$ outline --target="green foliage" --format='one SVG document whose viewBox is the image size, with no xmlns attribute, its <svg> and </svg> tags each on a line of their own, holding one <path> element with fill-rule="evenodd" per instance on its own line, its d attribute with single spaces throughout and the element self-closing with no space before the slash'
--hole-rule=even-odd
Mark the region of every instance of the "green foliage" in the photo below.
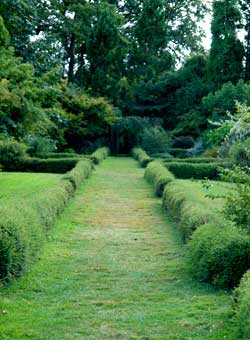
<svg viewBox="0 0 250 340">
<path fill-rule="evenodd" d="M 26 146 L 14 140 L 2 140 L 4 141 L 0 141 L 0 164 L 1 164 L 5 167 L 11 166 L 12 167 L 18 166 L 22 158 L 26 156 Z"/>
<path fill-rule="evenodd" d="M 171 138 L 169 134 L 163 129 L 159 127 L 151 127 L 149 128 L 145 128 L 142 133 L 141 136 L 141 142 L 140 144 L 143 150 L 144 149 L 147 153 L 151 154 L 156 153 L 162 153 L 167 152 L 167 151 L 169 147 Z"/>
<path fill-rule="evenodd" d="M 228 154 L 229 157 L 232 162 L 242 167 L 249 166 L 250 166 L 250 138 L 246 138 L 246 139 L 235 141 L 230 148 Z"/>
<path fill-rule="evenodd" d="M 243 69 L 243 58 L 244 50 L 241 42 L 237 37 L 237 25 L 240 23 L 241 17 L 239 9 L 236 0 L 217 0 L 213 2 L 213 15 L 211 27 L 212 35 L 212 41 L 211 48 L 208 60 L 208 78 L 214 83 L 216 88 L 229 81 L 236 83 L 240 79 Z"/>
<path fill-rule="evenodd" d="M 236 309 L 236 322 L 238 333 L 239 339 L 247 339 L 250 333 L 250 271 L 247 271 L 244 275 L 240 282 L 240 284 L 235 293 L 236 297 L 236 303 L 237 303 L 235 307 Z"/>
<path fill-rule="evenodd" d="M 164 189 L 167 184 L 168 184 L 175 179 L 174 178 L 173 174 L 169 172 L 163 164 L 159 161 L 153 161 L 148 164 L 145 171 L 144 177 L 149 183 L 153 184 L 155 193 L 157 196 L 161 197 L 163 194 Z"/>
<path fill-rule="evenodd" d="M 28 153 L 33 157 L 40 157 L 46 154 L 55 150 L 55 142 L 48 138 L 39 136 L 33 136 L 28 136 L 25 140 L 25 141 L 28 146 Z"/>
<path fill-rule="evenodd" d="M 182 237 L 184 241 L 188 240 L 196 229 L 202 225 L 211 222 L 220 225 L 223 218 L 223 215 L 216 209 L 223 206 L 222 200 L 221 199 L 213 201 L 208 198 L 200 183 L 196 182 L 175 180 L 165 187 L 163 195 L 163 208 L 178 222 L 178 226 L 181 232 Z"/>
<path fill-rule="evenodd" d="M 194 277 L 203 282 L 208 282 L 219 288 L 228 289 L 236 287 L 239 283 L 243 275 L 250 267 L 250 237 L 236 227 L 229 224 L 231 223 L 227 221 L 227 225 L 219 224 L 209 224 L 201 227 L 195 231 L 191 240 L 188 245 L 188 251 L 191 271 Z"/>
<path fill-rule="evenodd" d="M 143 167 L 145 168 L 149 163 L 153 161 L 153 160 L 145 151 L 140 148 L 133 148 L 131 152 L 132 156 L 140 163 L 141 167 Z"/>
<path fill-rule="evenodd" d="M 165 158 L 167 159 L 162 158 L 162 159 L 164 162 L 165 163 L 173 162 L 176 163 L 184 163 L 182 162 L 195 164 L 204 163 L 211 163 L 218 162 L 222 161 L 222 159 L 211 157 L 194 157 L 192 158 L 184 158 L 186 159 L 180 158 Z"/>
<path fill-rule="evenodd" d="M 55 158 L 50 159 L 30 158 L 22 158 L 18 164 L 17 166 L 10 165 L 3 168 L 7 171 L 16 171 L 40 173 L 66 173 L 66 172 L 71 170 L 76 165 L 79 160 L 79 158 Z"/>
<path fill-rule="evenodd" d="M 175 138 L 174 139 L 172 145 L 173 148 L 182 149 L 188 149 L 193 147 L 195 142 L 194 143 L 194 139 L 190 136 L 180 136 Z"/>
<path fill-rule="evenodd" d="M 220 175 L 220 167 L 225 167 L 230 166 L 230 163 L 221 162 L 205 163 L 194 163 L 186 162 L 188 163 L 177 161 L 179 162 L 171 162 L 165 161 L 165 165 L 168 169 L 171 172 L 178 178 L 186 179 L 190 178 L 199 179 L 203 179 L 207 178 L 212 179 L 217 179 Z"/>
<path fill-rule="evenodd" d="M 30 200 L 21 200 L 9 206 L 0 206 L 0 279 L 4 281 L 9 281 L 15 277 L 20 275 L 29 269 L 30 265 L 34 260 L 46 236 L 49 229 L 52 225 L 56 218 L 82 181 L 90 175 L 92 168 L 91 162 L 86 160 L 79 162 L 75 168 L 61 179 L 58 183 L 38 195 L 34 194 Z"/>
<path fill-rule="evenodd" d="M 173 156 L 173 157 L 182 158 L 186 158 L 187 156 L 187 149 L 179 148 L 169 148 L 168 150 L 169 154 Z"/>
<path fill-rule="evenodd" d="M 210 118 L 216 121 L 221 118 L 228 119 L 226 114 L 228 110 L 232 114 L 236 113 L 239 107 L 234 103 L 237 101 L 242 104 L 250 104 L 250 84 L 240 81 L 235 85 L 230 82 L 223 85 L 222 88 L 213 93 L 212 92 L 207 96 L 203 98 L 202 103 L 202 108 Z"/>
<path fill-rule="evenodd" d="M 0 14 L 0 48 L 3 47 L 7 46 L 7 45 L 9 42 L 9 34 L 4 24 L 4 22 L 2 17 Z"/>
<path fill-rule="evenodd" d="M 110 152 L 110 149 L 107 147 L 104 147 L 97 149 L 95 152 L 90 155 L 90 159 L 95 163 L 93 164 L 98 164 L 100 163 L 109 156 Z"/>
<path fill-rule="evenodd" d="M 233 221 L 237 226 L 250 232 L 250 213 L 249 209 L 250 203 L 250 177 L 249 172 L 248 173 L 239 167 L 234 167 L 232 170 L 226 169 L 222 172 L 224 179 L 231 182 L 236 183 L 237 187 L 237 196 L 228 196 L 226 201 L 226 205 L 224 211 L 225 216 Z M 249 168 L 245 169 L 249 170 Z"/>
<path fill-rule="evenodd" d="M 127 117 L 118 118 L 112 127 L 112 138 L 111 142 L 112 146 L 112 150 L 115 154 L 122 153 L 129 153 L 132 147 L 140 144 L 141 140 L 141 135 L 145 128 L 149 127 L 149 122 L 145 119 L 135 116 L 129 116 Z"/>
</svg>

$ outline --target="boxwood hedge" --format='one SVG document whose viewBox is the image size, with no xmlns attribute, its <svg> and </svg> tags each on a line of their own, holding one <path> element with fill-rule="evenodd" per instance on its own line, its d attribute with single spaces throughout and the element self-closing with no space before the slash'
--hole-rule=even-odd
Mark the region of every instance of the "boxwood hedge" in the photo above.
<svg viewBox="0 0 250 340">
<path fill-rule="evenodd" d="M 157 196 L 161 197 L 163 193 L 165 186 L 169 183 L 174 180 L 174 175 L 168 171 L 164 165 L 159 161 L 155 160 L 157 161 L 150 162 L 147 167 L 145 171 L 144 177 L 149 183 L 153 184 L 155 193 Z"/>
<path fill-rule="evenodd" d="M 132 156 L 139 162 L 142 167 L 146 167 L 149 163 L 153 161 L 153 157 L 152 159 L 143 149 L 139 148 L 133 148 L 131 152 Z"/>
<path fill-rule="evenodd" d="M 246 272 L 241 280 L 239 287 L 237 288 L 235 292 L 236 292 L 236 322 L 238 334 L 238 338 L 241 339 L 248 339 L 250 334 L 250 270 Z"/>
</svg>

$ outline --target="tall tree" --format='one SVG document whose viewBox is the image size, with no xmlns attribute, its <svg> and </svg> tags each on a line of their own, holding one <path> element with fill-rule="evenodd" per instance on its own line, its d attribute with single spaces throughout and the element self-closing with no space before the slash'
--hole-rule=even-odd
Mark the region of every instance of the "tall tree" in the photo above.
<svg viewBox="0 0 250 340">
<path fill-rule="evenodd" d="M 244 60 L 245 65 L 244 70 L 244 80 L 246 81 L 250 81 L 250 0 L 239 0 L 239 2 L 243 19 L 243 26 L 245 30 L 244 49 L 245 47 Z"/>
<path fill-rule="evenodd" d="M 236 83 L 242 77 L 243 67 L 243 58 L 244 52 L 243 45 L 237 37 L 237 28 L 240 22 L 241 18 L 240 12 L 237 6 L 236 0 L 215 0 L 213 4 L 213 15 L 211 27 L 212 35 L 212 41 L 210 53 L 208 61 L 208 78 L 215 84 L 215 88 L 219 88 L 223 84 L 230 81 Z"/>
</svg>

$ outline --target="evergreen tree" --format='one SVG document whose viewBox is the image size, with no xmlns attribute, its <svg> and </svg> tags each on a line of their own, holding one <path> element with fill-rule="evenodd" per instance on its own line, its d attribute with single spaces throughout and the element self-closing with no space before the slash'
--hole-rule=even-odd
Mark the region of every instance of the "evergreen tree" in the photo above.
<svg viewBox="0 0 250 340">
<path fill-rule="evenodd" d="M 215 0 L 213 4 L 213 16 L 211 28 L 212 34 L 212 43 L 208 63 L 208 79 L 214 83 L 215 88 L 219 88 L 223 84 L 230 81 L 236 83 L 242 77 L 243 67 L 243 58 L 244 50 L 241 42 L 237 37 L 237 27 L 241 20 L 240 12 L 236 4 L 236 0 Z"/>
<path fill-rule="evenodd" d="M 245 37 L 244 42 L 245 54 L 244 52 L 245 59 L 244 78 L 245 82 L 250 80 L 250 1 L 248 0 L 239 0 L 242 15 L 243 19 L 243 24 L 245 31 Z"/>
</svg>

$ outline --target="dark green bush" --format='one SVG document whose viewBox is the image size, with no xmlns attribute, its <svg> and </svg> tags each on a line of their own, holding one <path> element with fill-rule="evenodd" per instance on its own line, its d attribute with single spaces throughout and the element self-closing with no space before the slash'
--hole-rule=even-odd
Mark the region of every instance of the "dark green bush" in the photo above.
<svg viewBox="0 0 250 340">
<path fill-rule="evenodd" d="M 149 183 L 153 184 L 155 193 L 157 196 L 161 197 L 163 193 L 165 186 L 171 182 L 174 178 L 173 174 L 169 172 L 166 168 L 161 162 L 157 161 L 152 161 L 154 162 L 149 163 L 145 171 L 144 177 Z"/>
<path fill-rule="evenodd" d="M 4 206 L 0 206 L 0 280 L 4 281 L 8 281 L 26 271 L 34 260 L 48 232 L 59 213 L 62 211 L 65 205 L 73 194 L 75 190 L 82 182 L 86 178 L 90 175 L 93 165 L 91 161 L 84 160 L 79 162 L 75 168 L 63 177 L 61 181 L 56 185 L 47 190 L 42 194 L 33 194 L 32 199 L 27 199 L 12 205 Z"/>
<path fill-rule="evenodd" d="M 49 159 L 29 158 L 24 158 L 20 160 L 18 164 L 13 164 L 4 167 L 4 170 L 10 171 L 29 172 L 53 173 L 66 173 L 66 172 L 71 170 L 76 165 L 79 160 L 80 159 L 75 158 L 71 159 L 70 158 L 62 159 Z"/>
<path fill-rule="evenodd" d="M 63 180 L 65 180 L 70 181 L 74 188 L 75 189 L 77 189 L 84 179 L 89 177 L 94 167 L 93 163 L 86 159 L 78 162 L 76 166 L 69 172 L 63 176 Z"/>
<path fill-rule="evenodd" d="M 174 157 L 184 158 L 187 157 L 187 149 L 179 148 L 170 148 L 166 151 L 168 151 L 168 153 Z"/>
<path fill-rule="evenodd" d="M 230 289 L 236 287 L 239 283 L 243 275 L 250 267 L 250 237 L 245 233 L 234 226 L 229 224 L 226 226 L 214 224 L 207 224 L 197 229 L 194 233 L 191 240 L 188 245 L 188 255 L 190 263 L 190 268 L 193 276 L 202 282 L 207 282 L 213 284 L 216 288 Z"/>
<path fill-rule="evenodd" d="M 220 173 L 219 168 L 222 167 L 227 167 L 231 165 L 228 163 L 215 163 L 217 162 L 211 163 L 196 163 L 172 162 L 167 162 L 169 163 L 165 163 L 165 164 L 169 171 L 173 173 L 177 178 L 188 179 L 188 178 L 201 179 L 207 178 L 210 179 L 216 179 L 219 177 Z"/>
<path fill-rule="evenodd" d="M 183 241 L 187 241 L 191 236 L 194 231 L 200 226 L 206 223 L 211 223 L 209 222 L 220 224 L 222 221 L 222 214 L 216 209 L 218 204 L 211 200 L 202 193 L 199 187 L 196 186 L 195 183 L 185 183 L 177 180 L 172 182 L 166 186 L 163 195 L 163 207 L 173 219 L 177 222 L 182 235 Z"/>
<path fill-rule="evenodd" d="M 195 143 L 194 139 L 190 136 L 180 136 L 175 138 L 172 144 L 172 147 L 175 148 L 188 149 L 193 147 Z"/>
<path fill-rule="evenodd" d="M 170 135 L 163 129 L 164 128 L 151 126 L 152 127 L 145 128 L 142 134 L 141 135 L 141 141 L 140 145 L 144 151 L 145 150 L 148 154 L 167 152 L 168 149 L 170 144 Z"/>
<path fill-rule="evenodd" d="M 237 303 L 236 308 L 236 323 L 238 327 L 239 340 L 240 339 L 247 339 L 249 338 L 250 330 L 250 271 L 247 271 L 244 275 L 240 283 L 240 285 L 236 290 Z"/>
<path fill-rule="evenodd" d="M 80 157 L 83 158 L 87 158 L 87 156 L 79 154 L 73 153 L 67 153 L 63 152 L 61 153 L 49 152 L 51 153 L 47 153 L 40 156 L 39 158 L 45 159 L 52 158 L 50 159 L 57 158 L 61 159 L 64 158 L 76 158 Z"/>
<path fill-rule="evenodd" d="M 56 145 L 55 141 L 51 140 L 51 139 L 40 136 L 33 135 L 29 135 L 25 140 L 25 142 L 28 146 L 28 152 L 30 156 L 35 157 L 42 157 L 42 155 L 46 154 L 55 150 L 56 149 Z"/>
<path fill-rule="evenodd" d="M 139 148 L 133 148 L 131 152 L 132 156 L 139 162 L 142 167 L 146 167 L 149 163 L 153 161 L 153 157 L 152 159 L 143 149 Z"/>
<path fill-rule="evenodd" d="M 18 165 L 20 160 L 21 159 L 26 156 L 26 147 L 25 145 L 13 140 L 3 140 L 5 141 L 0 141 L 0 163 L 4 166 L 13 166 L 13 167 Z"/>
<path fill-rule="evenodd" d="M 191 163 L 195 164 L 204 163 L 212 163 L 217 162 L 217 163 L 222 161 L 222 159 L 210 157 L 200 157 L 184 158 L 186 159 L 180 158 L 168 158 L 168 156 L 165 160 L 164 157 L 162 157 L 164 162 L 172 162 Z"/>
<path fill-rule="evenodd" d="M 90 155 L 90 159 L 95 163 L 93 164 L 98 164 L 100 163 L 109 156 L 110 152 L 109 148 L 105 147 L 104 147 L 97 149 L 95 152 Z"/>
</svg>

